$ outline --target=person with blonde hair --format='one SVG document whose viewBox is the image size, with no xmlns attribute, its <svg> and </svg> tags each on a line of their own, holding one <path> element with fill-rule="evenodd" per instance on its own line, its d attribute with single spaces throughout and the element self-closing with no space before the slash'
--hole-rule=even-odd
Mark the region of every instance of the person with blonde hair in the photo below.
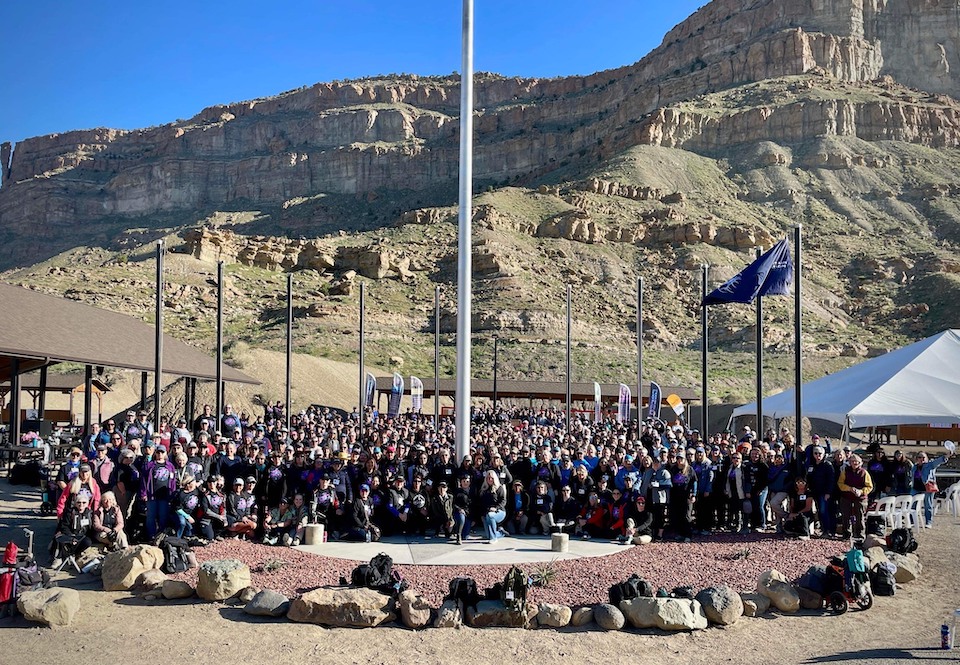
<svg viewBox="0 0 960 665">
<path fill-rule="evenodd" d="M 500 483 L 499 474 L 492 468 L 485 473 L 484 480 L 478 496 L 479 504 L 485 531 L 490 543 L 494 543 L 506 534 L 498 526 L 506 517 L 506 488 Z"/>
<path fill-rule="evenodd" d="M 82 495 L 87 497 L 91 511 L 95 511 L 100 503 L 100 487 L 94 478 L 90 464 L 85 462 L 80 464 L 77 476 L 69 482 L 59 498 L 56 512 L 58 517 L 62 517 L 67 507 L 72 505 L 77 496 Z"/>
<path fill-rule="evenodd" d="M 125 549 L 129 544 L 124 529 L 124 519 L 123 514 L 118 505 L 116 497 L 112 491 L 107 491 L 101 497 L 99 506 L 93 515 L 93 530 L 97 541 L 106 545 L 111 549 Z"/>
</svg>

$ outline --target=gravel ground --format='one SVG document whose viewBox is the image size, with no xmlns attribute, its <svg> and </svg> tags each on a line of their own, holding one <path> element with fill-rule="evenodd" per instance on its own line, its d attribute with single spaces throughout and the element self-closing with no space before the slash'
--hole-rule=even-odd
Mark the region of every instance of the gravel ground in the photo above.
<svg viewBox="0 0 960 665">
<path fill-rule="evenodd" d="M 693 543 L 660 542 L 645 546 L 630 546 L 612 555 L 552 563 L 554 578 L 547 587 L 531 589 L 530 599 L 536 602 L 560 603 L 573 606 L 606 602 L 609 587 L 637 572 L 655 587 L 691 586 L 696 590 L 715 584 L 726 584 L 742 591 L 753 591 L 760 572 L 774 567 L 790 579 L 798 578 L 811 564 L 822 563 L 845 549 L 845 542 L 826 540 L 802 541 L 764 534 L 737 535 L 721 534 Z M 283 547 L 271 547 L 238 540 L 224 540 L 195 550 L 200 561 L 228 558 L 239 558 L 251 567 L 253 586 L 273 589 L 290 597 L 319 586 L 337 584 L 341 576 L 349 579 L 356 562 L 314 555 Z M 436 607 L 448 590 L 448 580 L 462 576 L 473 577 L 481 590 L 503 579 L 510 565 L 441 566 L 397 565 L 396 569 L 414 590 Z M 263 567 L 273 559 L 285 562 L 279 569 L 267 573 Z M 177 577 L 195 584 L 197 571 L 189 571 Z M 534 564 L 525 573 L 533 573 L 540 564 Z"/>
</svg>

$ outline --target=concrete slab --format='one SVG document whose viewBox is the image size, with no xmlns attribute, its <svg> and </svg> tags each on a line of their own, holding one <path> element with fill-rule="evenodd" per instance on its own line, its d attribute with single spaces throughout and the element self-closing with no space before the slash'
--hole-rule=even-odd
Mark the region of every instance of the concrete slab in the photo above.
<svg viewBox="0 0 960 665">
<path fill-rule="evenodd" d="M 585 541 L 571 537 L 568 553 L 552 552 L 550 536 L 510 536 L 502 538 L 492 544 L 476 537 L 465 540 L 461 546 L 444 539 L 426 539 L 415 537 L 393 536 L 374 543 L 331 541 L 317 545 L 302 545 L 296 548 L 303 552 L 334 558 L 355 561 L 367 561 L 380 552 L 386 553 L 398 564 L 445 566 L 497 564 L 520 564 L 605 556 L 633 546 L 602 540 Z"/>
</svg>

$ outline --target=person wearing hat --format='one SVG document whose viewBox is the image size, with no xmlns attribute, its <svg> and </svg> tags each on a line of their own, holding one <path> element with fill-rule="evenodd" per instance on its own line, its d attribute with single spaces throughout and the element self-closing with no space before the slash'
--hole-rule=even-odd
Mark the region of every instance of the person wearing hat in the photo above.
<svg viewBox="0 0 960 665">
<path fill-rule="evenodd" d="M 825 458 L 825 449 L 820 446 L 814 446 L 811 452 L 812 460 L 807 466 L 803 475 L 807 483 L 807 489 L 813 497 L 817 510 L 817 517 L 822 535 L 825 537 L 834 536 L 836 527 L 836 512 L 831 502 L 836 496 L 836 472 L 831 462 Z"/>
<path fill-rule="evenodd" d="M 660 457 L 654 457 L 651 461 L 651 468 L 645 470 L 643 474 L 640 492 L 647 500 L 647 508 L 654 516 L 653 530 L 656 539 L 662 539 L 665 525 L 666 510 L 669 503 L 672 484 L 672 477 L 669 470 Z"/>
<path fill-rule="evenodd" d="M 529 523 L 529 511 L 530 499 L 529 495 L 525 490 L 521 480 L 517 479 L 511 485 L 507 493 L 506 502 L 506 518 L 503 524 L 504 528 L 511 534 L 525 534 Z"/>
<path fill-rule="evenodd" d="M 77 476 L 82 459 L 82 450 L 78 447 L 74 446 L 68 452 L 66 460 L 61 465 L 57 474 L 56 483 L 61 491 L 66 490 L 68 484 Z"/>
<path fill-rule="evenodd" d="M 329 472 L 325 472 L 319 478 L 316 489 L 313 495 L 313 501 L 312 512 L 314 516 L 314 522 L 325 525 L 325 531 L 332 534 L 340 530 L 337 518 L 337 514 L 341 504 L 339 496 L 331 484 L 331 476 Z"/>
<path fill-rule="evenodd" d="M 246 479 L 238 476 L 232 483 L 232 489 L 226 498 L 226 516 L 227 520 L 226 531 L 235 537 L 242 539 L 252 539 L 257 526 L 256 520 L 252 518 L 255 508 L 253 497 L 245 492 Z M 255 477 L 250 480 L 255 484 Z"/>
<path fill-rule="evenodd" d="M 440 480 L 435 489 L 435 494 L 429 499 L 429 519 L 431 527 L 434 531 L 435 537 L 444 537 L 449 538 L 454 536 L 455 526 L 453 515 L 453 496 L 449 491 L 447 480 Z"/>
<path fill-rule="evenodd" d="M 78 466 L 78 473 L 69 483 L 58 499 L 56 515 L 61 518 L 68 506 L 72 505 L 75 498 L 81 494 L 87 497 L 91 511 L 95 510 L 99 505 L 101 493 L 99 486 L 93 476 L 91 464 L 84 462 Z"/>
<path fill-rule="evenodd" d="M 367 483 L 361 483 L 358 489 L 358 493 L 345 511 L 345 531 L 343 536 L 344 540 L 364 542 L 374 542 L 379 540 L 381 532 L 380 528 L 372 521 L 374 508 L 370 498 L 371 492 L 371 486 Z"/>
<path fill-rule="evenodd" d="M 95 452 L 90 462 L 92 469 L 94 478 L 98 484 L 102 494 L 110 490 L 111 486 L 111 480 L 115 464 L 108 456 L 108 445 L 102 444 L 97 444 Z"/>
<path fill-rule="evenodd" d="M 201 509 L 200 532 L 206 541 L 222 540 L 221 534 L 226 525 L 226 499 L 219 487 L 221 477 L 216 474 L 212 474 L 206 478 L 204 490 L 201 496 Z"/>
<path fill-rule="evenodd" d="M 158 533 L 166 529 L 169 524 L 170 516 L 170 502 L 176 489 L 176 471 L 173 464 L 167 459 L 166 446 L 158 445 L 155 449 L 152 460 L 148 461 L 144 466 L 140 488 L 140 498 L 146 507 L 146 531 L 148 540 L 153 540 Z"/>
<path fill-rule="evenodd" d="M 130 449 L 124 449 L 120 451 L 112 479 L 112 488 L 122 513 L 126 519 L 130 519 L 137 498 L 139 494 L 140 474 L 134 463 L 136 454 Z"/>
<path fill-rule="evenodd" d="M 334 457 L 331 461 L 329 472 L 331 486 L 338 496 L 339 503 L 343 506 L 352 501 L 354 494 L 354 487 L 356 486 L 351 478 L 351 472 L 346 466 L 346 462 L 351 456 L 344 451 Z"/>
<path fill-rule="evenodd" d="M 706 535 L 712 533 L 715 524 L 714 519 L 716 511 L 716 495 L 712 492 L 717 471 L 713 463 L 707 456 L 707 449 L 703 446 L 697 446 L 694 451 L 693 461 L 691 466 L 697 477 L 697 499 L 695 503 L 695 534 L 700 535 Z"/>
<path fill-rule="evenodd" d="M 176 534 L 178 538 L 200 537 L 200 528 L 198 523 L 200 515 L 199 511 L 201 498 L 196 477 L 188 474 L 181 479 L 181 486 L 174 496 L 171 506 L 177 527 Z"/>
</svg>

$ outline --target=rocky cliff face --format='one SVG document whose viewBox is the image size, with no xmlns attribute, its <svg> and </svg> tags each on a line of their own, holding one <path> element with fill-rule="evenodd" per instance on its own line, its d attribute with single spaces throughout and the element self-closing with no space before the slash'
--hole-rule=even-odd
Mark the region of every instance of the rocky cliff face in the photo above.
<svg viewBox="0 0 960 665">
<path fill-rule="evenodd" d="M 816 71 L 831 79 L 852 82 L 872 81 L 885 73 L 904 85 L 952 95 L 960 93 L 958 50 L 960 5 L 942 0 L 714 0 L 668 33 L 661 45 L 637 64 L 588 76 L 546 80 L 487 77 L 477 82 L 475 176 L 479 182 L 500 184 L 520 178 L 536 178 L 567 164 L 590 164 L 640 143 L 680 146 L 693 150 L 721 151 L 733 143 L 759 139 L 796 141 L 815 136 L 852 133 L 868 140 L 895 139 L 950 146 L 958 143 L 958 119 L 953 106 L 847 100 L 810 101 L 775 110 L 754 108 L 718 120 L 666 108 L 681 101 L 757 81 Z M 94 129 L 34 138 L 1 148 L 0 228 L 52 242 L 67 227 L 81 226 L 101 219 L 216 208 L 280 204 L 291 199 L 320 193 L 361 194 L 383 190 L 424 190 L 457 179 L 458 80 L 409 78 L 320 84 L 267 99 L 207 108 L 188 121 L 137 131 Z"/>
</svg>

